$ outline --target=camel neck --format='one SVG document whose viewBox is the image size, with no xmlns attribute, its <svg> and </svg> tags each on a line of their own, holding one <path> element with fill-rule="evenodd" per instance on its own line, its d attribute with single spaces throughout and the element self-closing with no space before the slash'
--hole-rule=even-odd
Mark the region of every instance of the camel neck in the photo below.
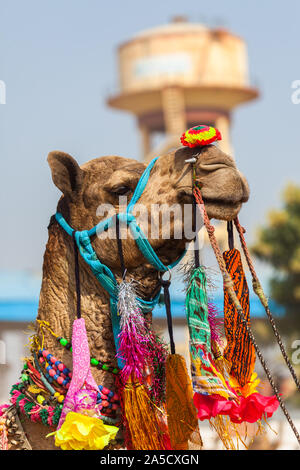
<svg viewBox="0 0 300 470">
<path fill-rule="evenodd" d="M 49 228 L 49 237 L 44 255 L 42 284 L 39 303 L 38 320 L 47 321 L 56 335 L 71 340 L 72 332 L 72 324 L 76 317 L 76 289 L 74 251 L 73 240 L 56 223 Z M 85 321 L 90 348 L 91 356 L 115 366 L 115 349 L 110 316 L 109 296 L 81 257 L 79 257 L 80 284 L 81 290 L 81 313 Z M 148 267 L 140 266 L 133 271 L 127 271 L 128 278 L 134 278 L 137 282 L 139 294 L 145 298 L 150 297 L 157 285 L 157 271 Z M 57 340 L 45 329 L 44 343 L 46 348 L 65 362 L 67 366 L 71 366 L 71 354 L 62 349 Z M 116 273 L 117 282 L 121 280 L 121 272 Z"/>
<path fill-rule="evenodd" d="M 41 289 L 38 314 L 38 320 L 48 321 L 53 331 L 59 336 L 71 339 L 72 331 L 72 324 L 76 317 L 76 292 L 75 269 L 73 239 L 69 237 L 54 223 L 49 230 L 49 237 L 44 255 L 42 285 Z M 106 324 L 108 331 L 110 330 L 109 307 L 109 299 L 107 293 L 103 290 L 86 265 L 83 260 L 79 258 L 80 281 L 81 291 L 81 307 L 82 315 L 85 319 L 88 335 L 92 340 L 93 346 L 95 350 L 95 354 L 100 354 L 101 346 L 101 334 Z M 47 348 L 57 346 L 57 342 L 49 333 L 45 333 L 45 343 Z"/>
</svg>

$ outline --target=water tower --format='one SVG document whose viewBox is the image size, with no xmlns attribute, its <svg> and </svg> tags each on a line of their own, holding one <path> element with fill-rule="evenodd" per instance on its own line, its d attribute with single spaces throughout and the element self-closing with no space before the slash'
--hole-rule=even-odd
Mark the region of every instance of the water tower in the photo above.
<svg viewBox="0 0 300 470">
<path fill-rule="evenodd" d="M 240 104 L 252 100 L 258 96 L 258 91 L 249 85 L 247 52 L 245 42 L 239 37 L 224 29 L 211 29 L 201 24 L 190 23 L 183 18 L 176 17 L 170 24 L 143 31 L 119 46 L 118 54 L 119 68 L 119 93 L 107 99 L 109 106 L 132 113 L 136 116 L 139 130 L 141 136 L 143 157 L 147 161 L 153 154 L 161 153 L 179 145 L 179 137 L 184 130 L 202 122 L 214 126 L 220 129 L 223 139 L 219 144 L 224 151 L 231 153 L 230 126 L 232 110 Z M 154 135 L 163 134 L 164 138 L 159 148 L 153 148 Z"/>
</svg>

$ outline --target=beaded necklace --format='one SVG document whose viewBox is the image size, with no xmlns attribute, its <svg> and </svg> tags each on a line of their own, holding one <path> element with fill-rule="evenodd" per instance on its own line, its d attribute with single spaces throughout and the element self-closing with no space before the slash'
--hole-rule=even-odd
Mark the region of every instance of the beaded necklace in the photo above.
<svg viewBox="0 0 300 470">
<path fill-rule="evenodd" d="M 47 350 L 45 348 L 38 350 L 39 361 L 41 365 L 46 366 L 47 373 L 45 375 L 47 379 L 51 384 L 55 381 L 64 389 L 68 390 L 70 384 L 70 380 L 72 376 L 72 372 L 59 360 L 54 356 Z M 102 385 L 98 385 L 99 391 L 97 399 L 97 404 L 99 404 L 99 409 L 104 413 L 109 414 L 113 411 L 117 410 L 119 406 L 119 398 L 117 394 Z"/>
<path fill-rule="evenodd" d="M 42 334 L 42 346 L 40 346 L 38 337 L 33 337 L 33 344 L 32 351 L 34 356 L 36 356 L 36 367 L 38 371 L 33 367 L 30 361 L 27 361 L 27 369 L 29 368 L 31 372 L 31 376 L 34 383 L 39 386 L 44 385 L 50 393 L 51 399 L 56 399 L 58 403 L 63 404 L 65 396 L 69 388 L 72 376 L 72 372 L 65 364 L 43 347 L 44 343 L 44 328 L 51 333 L 61 345 L 72 352 L 72 344 L 66 338 L 60 337 L 51 329 L 49 323 L 45 321 L 37 320 Z M 100 385 L 98 386 L 99 392 L 97 398 L 97 404 L 99 410 L 103 416 L 110 416 L 116 412 L 120 405 L 118 395 L 107 388 Z M 101 370 L 107 371 L 117 375 L 120 370 L 94 358 L 91 358 L 91 364 Z M 47 406 L 48 402 L 43 395 L 39 394 L 36 399 L 40 405 Z M 25 374 L 24 379 L 27 384 L 27 375 Z"/>
<path fill-rule="evenodd" d="M 114 367 L 95 358 L 91 358 L 90 362 L 92 366 L 96 366 L 99 370 L 103 370 L 111 373 L 115 375 L 119 374 L 119 369 L 118 367 Z M 69 350 L 72 351 L 72 344 L 66 339 L 62 337 L 57 337 L 57 341 L 64 347 Z"/>
<path fill-rule="evenodd" d="M 64 399 L 73 373 L 59 360 L 55 357 L 44 348 L 38 350 L 38 355 L 33 350 L 34 361 L 30 359 L 25 359 L 21 376 L 21 382 L 14 385 L 11 390 L 12 402 L 17 408 L 21 412 L 33 421 L 38 421 L 50 426 L 55 426 L 58 424 L 63 405 Z M 99 391 L 97 402 L 100 413 L 100 419 L 109 424 L 114 424 L 119 420 L 110 415 L 118 409 L 119 405 L 119 398 L 117 394 L 102 385 L 98 385 Z M 46 371 L 44 374 L 40 367 L 46 367 Z M 33 362 L 35 363 L 35 368 Z"/>
<path fill-rule="evenodd" d="M 39 324 L 42 334 L 44 338 L 43 329 L 44 328 L 51 333 L 51 335 L 55 337 L 59 344 L 71 352 L 72 352 L 72 343 L 65 338 L 57 335 L 50 327 L 49 323 L 45 321 L 37 320 L 38 325 Z M 90 360 L 90 364 L 95 367 L 96 367 L 100 370 L 106 371 L 111 373 L 115 375 L 118 375 L 119 371 L 118 367 L 111 366 L 111 365 L 100 360 L 92 357 Z"/>
</svg>

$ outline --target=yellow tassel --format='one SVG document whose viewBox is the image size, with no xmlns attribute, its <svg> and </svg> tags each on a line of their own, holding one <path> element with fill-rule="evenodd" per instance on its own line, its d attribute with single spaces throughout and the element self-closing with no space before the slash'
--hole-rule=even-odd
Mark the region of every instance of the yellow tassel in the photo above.
<svg viewBox="0 0 300 470">
<path fill-rule="evenodd" d="M 209 420 L 211 426 L 217 433 L 224 446 L 228 450 L 239 450 L 239 445 L 240 443 L 247 449 L 246 441 L 241 437 L 241 433 L 239 429 L 240 426 L 232 423 L 229 417 L 225 415 L 217 415 L 217 416 Z M 245 429 L 245 436 L 247 433 L 247 426 Z M 234 439 L 234 438 L 236 439 L 236 444 Z"/>
<path fill-rule="evenodd" d="M 127 383 L 123 392 L 123 402 L 126 420 L 128 425 L 133 450 L 165 450 L 166 448 L 164 444 L 164 433 L 155 410 L 151 403 L 144 385 L 130 378 Z"/>
<path fill-rule="evenodd" d="M 184 357 L 178 354 L 172 354 L 168 356 L 166 363 L 166 404 L 168 424 L 169 431 L 172 448 L 176 450 L 189 450 L 188 442 L 191 436 L 198 427 L 198 423 L 196 411 L 193 402 L 193 393 L 191 380 L 188 374 Z M 199 440 L 201 443 L 201 438 L 199 435 Z"/>
</svg>

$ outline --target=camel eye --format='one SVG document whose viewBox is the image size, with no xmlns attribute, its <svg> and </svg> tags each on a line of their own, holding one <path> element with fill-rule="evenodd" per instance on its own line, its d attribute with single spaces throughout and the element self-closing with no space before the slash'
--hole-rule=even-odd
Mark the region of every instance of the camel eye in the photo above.
<svg viewBox="0 0 300 470">
<path fill-rule="evenodd" d="M 112 191 L 114 194 L 119 195 L 124 195 L 128 194 L 131 190 L 128 186 L 121 186 L 117 188 Z"/>
</svg>

